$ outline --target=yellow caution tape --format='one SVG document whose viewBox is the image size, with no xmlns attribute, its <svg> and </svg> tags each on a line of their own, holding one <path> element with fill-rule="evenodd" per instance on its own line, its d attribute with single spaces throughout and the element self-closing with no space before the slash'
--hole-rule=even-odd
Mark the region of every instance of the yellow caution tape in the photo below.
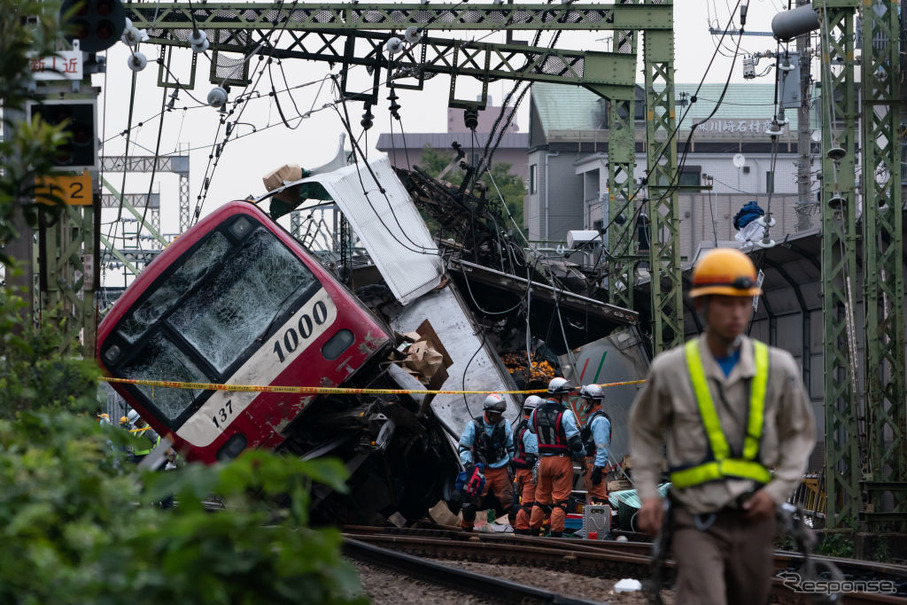
<svg viewBox="0 0 907 605">
<path fill-rule="evenodd" d="M 391 394 L 473 394 L 482 395 L 494 393 L 505 394 L 531 394 L 546 393 L 547 389 L 503 391 L 473 390 L 419 390 L 397 389 L 377 389 L 301 386 L 272 386 L 204 383 L 188 383 L 172 381 L 162 381 L 131 379 L 108 377 L 100 377 L 99 380 L 111 383 L 120 383 L 156 387 L 201 390 L 212 390 L 236 392 L 255 392 L 278 393 L 307 394 L 349 394 L 353 395 L 368 394 L 380 395 Z M 644 379 L 603 384 L 599 385 L 603 388 L 645 383 Z"/>
</svg>

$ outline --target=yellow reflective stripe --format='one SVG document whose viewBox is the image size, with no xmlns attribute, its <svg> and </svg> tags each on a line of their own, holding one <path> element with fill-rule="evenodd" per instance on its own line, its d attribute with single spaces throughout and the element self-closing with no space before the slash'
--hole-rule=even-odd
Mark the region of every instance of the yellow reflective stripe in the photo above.
<svg viewBox="0 0 907 605">
<path fill-rule="evenodd" d="M 683 488 L 727 477 L 735 477 L 754 480 L 764 484 L 771 480 L 771 473 L 758 462 L 736 459 L 727 459 L 719 461 L 714 461 L 679 471 L 671 472 L 670 478 L 673 485 L 678 488 Z"/>
<path fill-rule="evenodd" d="M 160 442 L 160 436 L 158 436 L 156 441 L 150 448 L 146 449 L 138 450 L 134 451 L 134 455 L 145 455 L 150 454 L 153 450 Z"/>
<path fill-rule="evenodd" d="M 769 353 L 768 346 L 758 341 L 753 341 L 754 347 L 755 370 L 756 372 L 751 385 L 750 411 L 748 419 L 747 433 L 744 444 L 743 455 L 744 460 L 754 460 L 758 452 L 763 430 L 765 400 L 767 389 L 769 366 Z"/>
<path fill-rule="evenodd" d="M 685 355 L 695 396 L 710 446 L 715 459 L 719 460 L 729 457 L 730 450 L 720 425 L 720 421 L 714 407 L 701 358 L 697 346 L 698 341 L 694 339 L 685 344 Z"/>
<path fill-rule="evenodd" d="M 671 473 L 671 481 L 679 489 L 730 476 L 754 480 L 764 484 L 771 480 L 771 472 L 756 460 L 763 429 L 769 367 L 769 356 L 768 345 L 753 340 L 756 374 L 752 383 L 748 419 L 742 459 L 729 458 L 730 450 L 714 406 L 698 347 L 698 340 L 693 340 L 685 344 L 684 351 L 694 393 L 713 456 L 715 460 Z"/>
</svg>

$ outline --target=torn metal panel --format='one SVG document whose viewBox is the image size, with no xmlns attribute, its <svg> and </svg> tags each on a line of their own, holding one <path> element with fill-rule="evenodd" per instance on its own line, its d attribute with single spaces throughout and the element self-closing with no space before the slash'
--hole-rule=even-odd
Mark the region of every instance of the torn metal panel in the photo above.
<svg viewBox="0 0 907 605">
<path fill-rule="evenodd" d="M 568 355 L 559 358 L 566 377 L 578 386 L 584 384 L 604 384 L 645 379 L 650 361 L 638 330 L 633 326 L 575 349 L 572 354 L 578 366 L 573 369 Z M 614 462 L 618 462 L 629 452 L 628 433 L 629 411 L 638 390 L 642 389 L 642 384 L 604 387 L 605 396 L 603 408 L 610 417 L 612 424 L 611 456 Z M 581 421 L 585 421 L 585 410 L 577 410 Z M 573 403 L 578 404 L 583 400 L 576 396 Z"/>
<path fill-rule="evenodd" d="M 318 174 L 287 185 L 291 187 L 317 182 L 328 192 L 358 236 L 398 301 L 406 305 L 440 284 L 443 268 L 438 250 L 424 222 L 406 190 L 395 174 L 386 154 L 368 163 L 368 168 L 362 163 L 346 166 L 330 173 Z"/>
<path fill-rule="evenodd" d="M 452 285 L 448 284 L 444 287 L 421 297 L 407 306 L 391 323 L 393 329 L 401 333 L 415 330 L 425 319 L 429 321 L 454 362 L 447 370 L 449 376 L 442 388 L 452 390 L 498 391 L 515 390 L 515 384 L 495 352 L 474 323 L 470 311 Z M 459 437 L 470 418 L 482 414 L 485 395 L 451 395 L 437 394 L 430 403 L 434 414 L 449 432 Z M 511 395 L 504 395 L 508 405 L 504 416 L 512 422 L 519 418 L 521 403 Z"/>
<path fill-rule="evenodd" d="M 531 289 L 534 296 L 550 302 L 556 301 L 565 308 L 596 315 L 608 321 L 623 324 L 632 324 L 638 322 L 638 316 L 637 312 L 537 282 L 530 282 L 524 278 L 508 274 L 459 259 L 451 259 L 451 268 L 468 273 L 475 279 L 488 284 L 522 292 Z"/>
</svg>

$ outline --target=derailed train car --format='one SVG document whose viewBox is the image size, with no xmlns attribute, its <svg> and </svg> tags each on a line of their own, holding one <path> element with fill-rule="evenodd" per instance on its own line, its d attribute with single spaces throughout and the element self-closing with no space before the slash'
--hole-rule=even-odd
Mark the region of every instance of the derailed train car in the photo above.
<svg viewBox="0 0 907 605">
<path fill-rule="evenodd" d="M 356 297 L 286 231 L 249 202 L 235 202 L 221 208 L 181 236 L 146 269 L 113 308 L 100 326 L 98 355 L 102 368 L 113 377 L 200 383 L 409 389 L 410 395 L 299 394 L 157 388 L 135 384 L 112 385 L 161 435 L 169 435 L 188 458 L 209 461 L 230 459 L 249 447 L 266 447 L 308 458 L 329 455 L 343 459 L 351 473 L 349 496 L 326 491 L 313 493 L 315 517 L 344 522 L 378 522 L 401 515 L 408 522 L 423 516 L 431 505 L 449 497 L 459 468 L 455 444 L 464 425 L 481 412 L 482 395 L 422 394 L 423 385 L 389 359 L 397 334 L 412 332 L 428 320 L 450 357 L 445 388 L 469 391 L 510 391 L 516 386 L 468 301 L 463 299 L 411 196 L 383 156 L 365 166 L 335 163 L 283 188 L 302 197 L 314 191 L 337 204 L 377 271 L 377 279 L 352 278 Z M 578 314 L 605 331 L 635 321 L 635 313 L 582 297 Z M 508 419 L 517 420 L 521 401 L 506 395 Z M 501 297 L 500 284 L 484 284 L 490 296 Z M 531 283 L 526 286 L 537 296 L 541 286 Z M 503 288 L 512 295 L 512 283 Z"/>
<path fill-rule="evenodd" d="M 247 202 L 233 202 L 218 209 L 168 247 L 136 280 L 107 315 L 99 328 L 98 360 L 110 376 L 138 380 L 198 384 L 286 386 L 359 386 L 400 388 L 408 377 L 378 367 L 395 343 L 391 331 L 292 238 L 258 208 Z M 455 470 L 443 432 L 430 416 L 417 417 L 419 400 L 406 397 L 367 397 L 155 387 L 121 382 L 113 387 L 162 435 L 167 435 L 188 460 L 211 462 L 232 459 L 247 448 L 271 448 L 301 456 L 334 455 L 346 460 L 353 474 L 351 498 L 323 494 L 319 507 L 326 515 L 367 522 L 369 514 L 418 516 L 441 496 L 438 468 Z"/>
</svg>

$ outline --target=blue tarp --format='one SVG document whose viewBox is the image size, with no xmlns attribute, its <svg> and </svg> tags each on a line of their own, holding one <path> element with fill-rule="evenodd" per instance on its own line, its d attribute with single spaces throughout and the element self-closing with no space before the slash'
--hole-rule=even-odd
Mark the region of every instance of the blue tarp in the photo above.
<svg viewBox="0 0 907 605">
<path fill-rule="evenodd" d="M 739 231 L 740 230 L 753 221 L 765 215 L 764 210 L 760 207 L 756 201 L 750 201 L 743 206 L 734 217 L 733 222 L 734 227 Z"/>
</svg>

